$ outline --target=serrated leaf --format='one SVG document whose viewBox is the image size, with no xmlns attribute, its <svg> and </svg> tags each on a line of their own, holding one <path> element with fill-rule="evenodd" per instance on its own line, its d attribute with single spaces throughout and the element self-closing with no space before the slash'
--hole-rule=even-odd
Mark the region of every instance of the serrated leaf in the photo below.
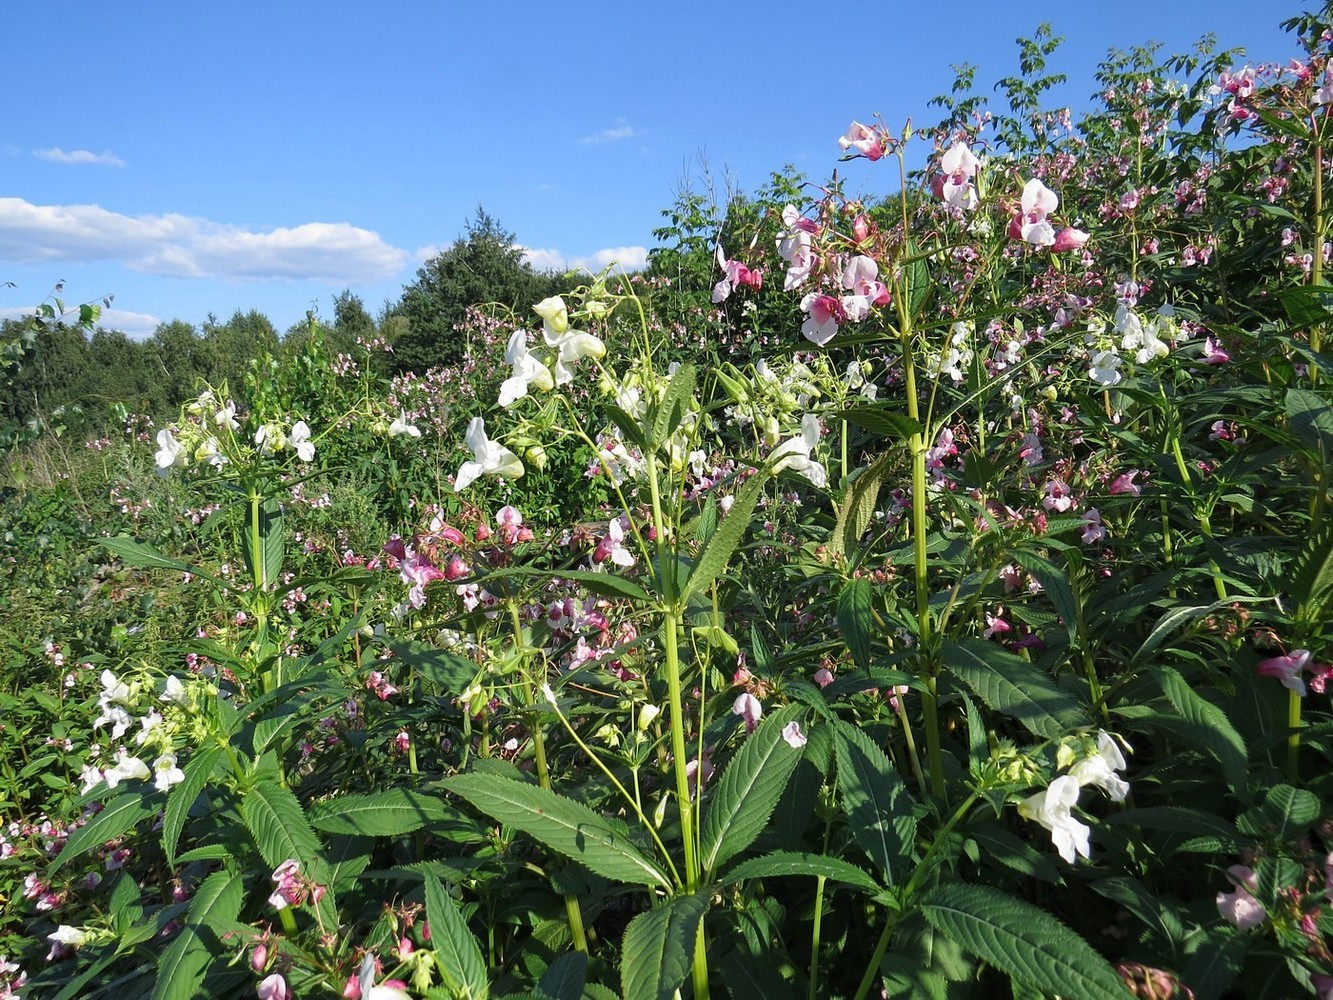
<svg viewBox="0 0 1333 1000">
<path fill-rule="evenodd" d="M 190 809 L 206 786 L 224 751 L 221 745 L 212 744 L 195 752 L 183 770 L 184 779 L 169 790 L 162 826 L 162 842 L 169 866 L 176 863 L 175 852 Z"/>
<path fill-rule="evenodd" d="M 1243 739 L 1234 727 L 1226 713 L 1194 691 L 1181 674 L 1172 667 L 1159 664 L 1157 674 L 1164 692 L 1180 717 L 1198 728 L 1199 734 L 1209 752 L 1219 760 L 1228 784 L 1239 795 L 1244 795 L 1248 762 L 1248 752 Z"/>
<path fill-rule="evenodd" d="M 761 471 L 751 475 L 736 494 L 733 506 L 702 550 L 686 583 L 682 599 L 688 601 L 690 596 L 705 592 L 724 571 L 729 560 L 748 529 L 753 511 L 767 478 Z"/>
<path fill-rule="evenodd" d="M 873 517 L 883 481 L 890 468 L 890 455 L 886 454 L 852 478 L 842 503 L 838 505 L 837 522 L 828 542 L 829 551 L 835 556 L 856 550 Z"/>
<path fill-rule="evenodd" d="M 621 966 L 622 991 L 625 997 L 637 1000 L 670 1000 L 689 972 L 694 954 L 699 927 L 709 905 L 709 897 L 702 895 L 674 896 L 663 905 L 636 917 L 627 926 L 623 936 Z"/>
<path fill-rule="evenodd" d="M 1032 575 L 1042 586 L 1044 593 L 1051 601 L 1061 618 L 1072 645 L 1077 639 L 1078 603 L 1065 571 L 1048 559 L 1035 553 L 1019 548 L 1011 553 L 1013 560 Z"/>
<path fill-rule="evenodd" d="M 539 980 L 539 987 L 542 993 L 554 1000 L 580 1000 L 583 995 L 587 976 L 588 957 L 585 952 L 567 952 L 554 960 L 547 968 Z"/>
<path fill-rule="evenodd" d="M 1150 655 L 1155 652 L 1170 635 L 1183 626 L 1211 613 L 1221 607 L 1228 605 L 1231 601 L 1219 601 L 1208 605 L 1196 606 L 1184 606 L 1173 608 L 1160 618 L 1148 637 L 1134 654 L 1131 661 L 1131 666 L 1142 665 Z"/>
<path fill-rule="evenodd" d="M 1294 562 L 1291 573 L 1291 596 L 1298 606 L 1296 620 L 1314 623 L 1321 622 L 1325 617 L 1325 610 L 1329 598 L 1333 593 L 1333 523 L 1328 523 L 1323 529 L 1312 534 L 1306 546 Z"/>
<path fill-rule="evenodd" d="M 223 582 L 216 577 L 191 564 L 166 556 L 155 548 L 125 536 L 119 536 L 111 538 L 103 538 L 100 544 L 127 565 L 145 568 L 171 569 L 203 577 L 216 582 Z"/>
<path fill-rule="evenodd" d="M 191 900 L 184 925 L 163 952 L 158 962 L 152 1000 L 193 1000 L 209 969 L 228 949 L 217 926 L 234 922 L 239 915 L 243 899 L 243 879 L 240 873 L 224 869 L 212 874 L 201 884 Z"/>
<path fill-rule="evenodd" d="M 653 438 L 650 443 L 654 450 L 664 445 L 682 421 L 693 396 L 696 378 L 696 367 L 689 362 L 680 365 L 671 377 L 662 401 L 657 405 L 653 426 Z"/>
<path fill-rule="evenodd" d="M 765 718 L 748 737 L 725 769 L 708 802 L 701 828 L 701 863 L 705 872 L 714 872 L 717 867 L 747 848 L 764 830 L 802 754 L 801 750 L 790 746 L 783 737 L 783 727 L 804 715 L 804 706 L 789 705 Z"/>
<path fill-rule="evenodd" d="M 312 827 L 325 833 L 367 836 L 397 836 L 415 831 L 429 823 L 463 818 L 457 810 L 434 796 L 404 788 L 397 788 L 367 795 L 346 795 L 316 803 L 309 811 L 309 820 Z"/>
<path fill-rule="evenodd" d="M 1077 701 L 1046 674 L 1023 658 L 989 642 L 971 639 L 943 644 L 943 661 L 950 671 L 967 685 L 988 708 L 1016 719 L 1031 732 L 1040 737 L 1053 739 L 1089 724 L 1086 714 Z"/>
<path fill-rule="evenodd" d="M 1189 835 L 1210 835 L 1225 839 L 1235 840 L 1236 832 L 1234 826 L 1214 814 L 1177 806 L 1159 806 L 1127 809 L 1110 814 L 1103 822 L 1114 825 L 1126 825 Z"/>
<path fill-rule="evenodd" d="M 274 781 L 262 780 L 253 783 L 241 799 L 240 807 L 244 822 L 266 863 L 274 869 L 288 859 L 294 859 L 308 865 L 315 860 L 319 850 L 319 842 L 309 824 L 298 800 L 290 790 Z"/>
<path fill-rule="evenodd" d="M 920 902 L 921 913 L 932 926 L 977 957 L 1011 976 L 1015 981 L 1037 987 L 1046 993 L 1089 1000 L 1125 1000 L 1125 985 L 1107 961 L 1082 938 L 1044 910 L 988 887 L 948 882 L 930 891 Z"/>
<path fill-rule="evenodd" d="M 1245 955 L 1244 936 L 1214 933 L 1207 935 L 1201 943 L 1195 944 L 1181 972 L 1181 980 L 1193 989 L 1196 1000 L 1218 1000 L 1235 981 L 1244 965 Z"/>
<path fill-rule="evenodd" d="M 857 406 L 830 413 L 828 417 L 835 417 L 855 424 L 874 434 L 886 437 L 906 440 L 923 431 L 923 425 L 898 411 L 884 406 Z"/>
<path fill-rule="evenodd" d="M 873 589 L 869 580 L 862 577 L 856 577 L 846 581 L 839 593 L 836 606 L 836 618 L 845 643 L 858 667 L 868 669 L 870 665 L 871 638 L 873 622 L 871 613 Z"/>
<path fill-rule="evenodd" d="M 667 886 L 669 881 L 658 865 L 639 850 L 624 831 L 586 806 L 541 787 L 490 775 L 469 773 L 455 776 L 445 782 L 445 788 L 470 802 L 484 813 L 505 824 L 515 827 L 557 852 L 612 880 L 639 885 Z"/>
<path fill-rule="evenodd" d="M 156 814 L 158 806 L 156 802 L 150 805 L 143 793 L 131 792 L 117 795 L 85 825 L 72 831 L 60 853 L 47 869 L 47 874 L 53 874 L 63 865 L 87 852 L 123 835 L 140 822 Z"/>
<path fill-rule="evenodd" d="M 1320 394 L 1309 390 L 1292 388 L 1287 390 L 1285 397 L 1285 409 L 1289 425 L 1293 433 L 1310 448 L 1312 455 L 1321 465 L 1328 466 L 1333 457 L 1333 406 Z"/>
<path fill-rule="evenodd" d="M 1313 793 L 1281 783 L 1270 790 L 1261 808 L 1249 811 L 1241 817 L 1238 826 L 1242 831 L 1279 842 L 1288 842 L 1303 834 L 1320 816 L 1320 801 Z"/>
<path fill-rule="evenodd" d="M 916 826 L 912 802 L 902 779 L 885 754 L 865 732 L 842 720 L 837 722 L 836 752 L 839 790 L 851 832 L 857 843 L 884 874 L 888 885 L 893 886 L 910 865 Z"/>
<path fill-rule="evenodd" d="M 748 860 L 733 868 L 718 880 L 720 885 L 730 885 L 747 879 L 792 876 L 824 877 L 829 880 L 858 888 L 872 894 L 878 893 L 882 887 L 868 874 L 860 868 L 834 857 L 803 852 L 782 851 L 769 854 Z"/>
<path fill-rule="evenodd" d="M 447 985 L 456 997 L 472 1000 L 485 1000 L 489 991 L 487 972 L 480 946 L 458 909 L 437 878 L 428 871 L 424 880 L 427 917 L 431 928 L 431 942 L 440 969 Z"/>
<path fill-rule="evenodd" d="M 477 676 L 479 668 L 476 663 L 455 653 L 419 642 L 398 640 L 386 643 L 396 658 L 419 673 L 422 677 L 449 693 L 457 694 L 465 691 Z"/>
<path fill-rule="evenodd" d="M 1095 880 L 1089 884 L 1093 890 L 1104 897 L 1119 904 L 1136 917 L 1148 928 L 1160 937 L 1162 943 L 1169 945 L 1173 952 L 1183 944 L 1186 932 L 1180 917 L 1172 910 L 1165 906 L 1160 898 L 1136 879 L 1128 877 L 1112 877 Z"/>
</svg>

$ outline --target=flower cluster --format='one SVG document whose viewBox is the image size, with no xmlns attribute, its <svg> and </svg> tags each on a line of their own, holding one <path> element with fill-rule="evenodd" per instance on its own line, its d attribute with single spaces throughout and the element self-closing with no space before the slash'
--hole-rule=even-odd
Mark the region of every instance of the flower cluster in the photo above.
<svg viewBox="0 0 1333 1000">
<path fill-rule="evenodd" d="M 1117 773 L 1125 769 L 1127 765 L 1116 739 L 1104 731 L 1098 731 L 1096 751 L 1074 763 L 1067 773 L 1054 779 L 1046 789 L 1031 796 L 1019 803 L 1018 812 L 1026 819 L 1037 822 L 1049 831 L 1057 851 L 1065 861 L 1073 864 L 1078 856 L 1090 858 L 1090 827 L 1074 818 L 1072 810 L 1077 804 L 1081 789 L 1089 785 L 1101 788 L 1114 802 L 1123 802 L 1130 787 Z"/>
</svg>

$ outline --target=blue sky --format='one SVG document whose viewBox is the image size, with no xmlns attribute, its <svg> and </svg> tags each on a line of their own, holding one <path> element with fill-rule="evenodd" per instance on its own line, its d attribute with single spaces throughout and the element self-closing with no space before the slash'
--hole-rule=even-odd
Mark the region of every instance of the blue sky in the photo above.
<svg viewBox="0 0 1333 1000">
<path fill-rule="evenodd" d="M 534 2 L 235 2 L 220 4 L 30 0 L 7 8 L 0 87 L 5 99 L 0 152 L 0 276 L 0 317 L 28 311 L 62 279 L 70 302 L 116 296 L 106 324 L 140 337 L 170 318 L 196 323 L 254 307 L 283 331 L 314 306 L 331 319 L 333 296 L 350 287 L 373 313 L 411 281 L 422 260 L 454 241 L 480 204 L 518 237 L 540 266 L 641 262 L 661 215 L 687 177 L 698 188 L 706 162 L 721 193 L 727 180 L 751 190 L 788 162 L 817 181 L 837 165 L 837 140 L 853 119 L 934 120 L 926 101 L 952 85 L 952 64 L 971 62 L 983 87 L 1018 69 L 1015 40 L 1046 20 L 1067 40 L 1050 65 L 1070 78 L 1061 99 L 1078 109 L 1094 88 L 1092 71 L 1108 49 L 1155 41 L 1176 52 L 1212 31 L 1225 47 L 1244 46 L 1254 62 L 1288 59 L 1296 49 L 1277 24 L 1304 8 L 1265 0 L 1084 0 L 1064 5 L 1009 2 L 946 5 L 864 0 L 636 3 Z M 841 170 L 869 192 L 896 186 L 860 162 Z"/>
</svg>

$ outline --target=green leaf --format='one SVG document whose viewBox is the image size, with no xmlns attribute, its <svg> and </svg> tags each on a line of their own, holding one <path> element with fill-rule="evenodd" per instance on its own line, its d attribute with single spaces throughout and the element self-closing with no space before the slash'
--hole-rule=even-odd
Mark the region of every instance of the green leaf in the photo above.
<svg viewBox="0 0 1333 1000">
<path fill-rule="evenodd" d="M 102 545 L 123 562 L 130 566 L 176 570 L 204 577 L 215 582 L 220 582 L 218 578 L 191 564 L 166 556 L 153 547 L 136 541 L 126 536 L 101 539 Z"/>
<path fill-rule="evenodd" d="M 1298 606 L 1296 620 L 1313 624 L 1322 622 L 1327 616 L 1325 612 L 1329 598 L 1333 593 L 1333 523 L 1327 523 L 1322 530 L 1314 532 L 1293 565 L 1291 573 L 1291 596 Z"/>
<path fill-rule="evenodd" d="M 309 824 L 298 800 L 290 790 L 274 781 L 260 780 L 253 783 L 241 800 L 241 813 L 246 826 L 265 861 L 269 866 L 275 868 L 287 860 L 294 859 L 307 866 L 318 856 L 319 842 Z"/>
<path fill-rule="evenodd" d="M 468 1000 L 485 1000 L 489 990 L 486 967 L 480 946 L 453 901 L 433 874 L 427 873 L 424 880 L 427 917 L 431 928 L 431 943 L 446 983 L 456 996 Z"/>
<path fill-rule="evenodd" d="M 172 787 L 168 793 L 162 828 L 162 843 L 169 865 L 176 865 L 175 851 L 190 810 L 207 784 L 224 752 L 223 747 L 216 743 L 197 750 L 183 769 L 184 780 Z"/>
<path fill-rule="evenodd" d="M 464 819 L 458 810 L 433 796 L 404 788 L 397 788 L 367 795 L 345 795 L 322 801 L 311 807 L 309 814 L 310 823 L 315 829 L 332 834 L 371 836 L 397 836 L 415 831 L 430 823 Z"/>
<path fill-rule="evenodd" d="M 1087 1000 L 1125 1000 L 1125 986 L 1107 961 L 1084 940 L 1053 916 L 1034 906 L 987 887 L 948 882 L 930 891 L 920 902 L 921 912 L 932 926 L 971 953 L 1020 982 L 1034 986 L 1047 993 Z"/>
<path fill-rule="evenodd" d="M 158 802 L 148 803 L 144 794 L 137 792 L 127 792 L 116 796 L 96 815 L 85 825 L 71 833 L 59 855 L 47 869 L 47 874 L 53 874 L 63 865 L 87 852 L 123 835 L 140 822 L 156 814 L 158 807 Z"/>
<path fill-rule="evenodd" d="M 709 873 L 748 847 L 764 830 L 786 787 L 791 775 L 802 756 L 802 751 L 789 745 L 783 737 L 783 727 L 804 715 L 804 706 L 789 705 L 765 718 L 746 739 L 723 773 L 709 801 L 703 819 L 700 839 L 702 868 Z"/>
<path fill-rule="evenodd" d="M 1285 407 L 1291 431 L 1308 446 L 1317 462 L 1326 467 L 1333 461 L 1333 408 L 1322 395 L 1313 391 L 1295 388 L 1286 390 Z"/>
<path fill-rule="evenodd" d="M 861 539 L 872 521 L 881 487 L 891 467 L 890 455 L 886 454 L 860 472 L 855 474 L 838 509 L 837 523 L 828 541 L 829 550 L 834 556 L 857 551 Z"/>
<path fill-rule="evenodd" d="M 875 434 L 885 437 L 905 440 L 923 431 L 923 425 L 901 413 L 884 405 L 878 406 L 857 406 L 830 413 L 828 418 L 839 418 L 855 424 Z"/>
<path fill-rule="evenodd" d="M 1039 737 L 1053 739 L 1089 724 L 1086 714 L 1078 702 L 1042 671 L 1021 657 L 989 642 L 973 639 L 965 639 L 958 642 L 944 642 L 943 662 L 955 676 L 964 681 L 987 707 L 1017 719 L 1024 727 Z"/>
<path fill-rule="evenodd" d="M 553 850 L 612 880 L 634 884 L 666 887 L 669 881 L 658 865 L 647 857 L 631 842 L 622 825 L 612 823 L 584 805 L 537 786 L 484 774 L 469 773 L 454 776 L 445 782 L 446 787 L 471 803 L 485 814 L 526 833 Z"/>
<path fill-rule="evenodd" d="M 689 972 L 694 953 L 699 927 L 710 902 L 707 895 L 672 896 L 665 904 L 633 918 L 624 932 L 621 963 L 622 992 L 625 997 L 637 1000 L 670 1000 Z"/>
<path fill-rule="evenodd" d="M 1243 815 L 1238 822 L 1238 828 L 1245 833 L 1279 842 L 1289 842 L 1302 835 L 1320 817 L 1320 801 L 1313 793 L 1281 783 L 1270 790 L 1262 806 Z"/>
<path fill-rule="evenodd" d="M 1077 600 L 1069 582 L 1066 572 L 1048 559 L 1035 553 L 1019 548 L 1012 552 L 1013 560 L 1031 574 L 1042 586 L 1044 593 L 1051 601 L 1062 620 L 1072 645 L 1077 640 L 1077 627 L 1079 612 Z"/>
<path fill-rule="evenodd" d="M 588 955 L 582 952 L 568 952 L 558 958 L 550 964 L 540 978 L 539 987 L 542 993 L 554 1000 L 582 1000 L 587 977 Z"/>
<path fill-rule="evenodd" d="M 672 376 L 662 400 L 657 406 L 653 426 L 653 438 L 650 443 L 654 449 L 662 447 L 683 420 L 693 396 L 696 379 L 696 367 L 689 362 L 680 365 Z"/>
<path fill-rule="evenodd" d="M 1128 877 L 1101 878 L 1090 883 L 1090 887 L 1100 895 L 1119 904 L 1136 917 L 1150 930 L 1159 936 L 1162 943 L 1170 946 L 1173 952 L 1184 943 L 1186 932 L 1180 917 L 1172 910 L 1165 906 L 1159 897 L 1136 879 Z"/>
<path fill-rule="evenodd" d="M 872 601 L 873 589 L 870 581 L 862 576 L 846 580 L 838 596 L 836 610 L 836 618 L 846 644 L 857 666 L 867 670 L 870 664 L 872 625 Z"/>
<path fill-rule="evenodd" d="M 836 724 L 839 738 L 836 742 L 838 784 L 851 832 L 857 843 L 883 872 L 890 887 L 910 867 L 916 823 L 911 799 L 900 776 L 885 754 L 864 731 L 840 719 Z"/>
<path fill-rule="evenodd" d="M 1170 635 L 1179 628 L 1211 613 L 1221 607 L 1229 605 L 1233 601 L 1218 601 L 1208 605 L 1196 606 L 1182 606 L 1171 609 L 1159 619 L 1148 637 L 1134 654 L 1131 661 L 1131 666 L 1142 665 L 1151 654 L 1155 652 Z"/>
<path fill-rule="evenodd" d="M 824 878 L 860 889 L 872 894 L 878 893 L 882 888 L 872 877 L 860 868 L 834 857 L 803 852 L 784 851 L 772 853 L 748 860 L 736 866 L 719 879 L 719 884 L 727 885 L 751 879 L 799 875 Z"/>
<path fill-rule="evenodd" d="M 210 967 L 235 948 L 234 944 L 224 942 L 218 926 L 233 923 L 239 915 L 243 899 L 243 879 L 240 873 L 224 869 L 213 873 L 201 884 L 191 900 L 184 925 L 163 952 L 158 962 L 152 1000 L 193 1000 Z"/>
<path fill-rule="evenodd" d="M 742 485 L 730 510 L 701 552 L 686 585 L 682 598 L 686 601 L 690 596 L 705 592 L 724 571 L 728 562 L 749 526 L 752 513 L 768 477 L 761 472 L 756 472 Z"/>
<path fill-rule="evenodd" d="M 454 694 L 461 693 L 469 687 L 477 676 L 479 669 L 477 664 L 458 654 L 419 642 L 399 640 L 386 643 L 397 659 L 418 672 L 421 676 L 444 691 Z"/>
<path fill-rule="evenodd" d="M 1166 696 L 1182 719 L 1196 727 L 1206 749 L 1220 762 L 1228 784 L 1239 795 L 1245 795 L 1248 753 L 1243 739 L 1223 710 L 1205 699 L 1195 691 L 1178 671 L 1166 665 L 1158 665 L 1157 675 Z"/>
<path fill-rule="evenodd" d="M 264 576 L 265 585 L 270 588 L 274 587 L 281 578 L 285 554 L 284 518 L 281 505 L 276 497 L 270 497 L 265 499 L 260 512 L 260 533 L 262 541 Z"/>
</svg>

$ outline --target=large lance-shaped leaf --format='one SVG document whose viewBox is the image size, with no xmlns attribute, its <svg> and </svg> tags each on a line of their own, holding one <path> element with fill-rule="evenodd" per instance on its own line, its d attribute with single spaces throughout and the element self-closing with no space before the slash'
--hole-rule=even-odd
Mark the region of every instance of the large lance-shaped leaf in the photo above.
<svg viewBox="0 0 1333 1000">
<path fill-rule="evenodd" d="M 487 972 L 480 946 L 457 907 L 434 874 L 428 872 L 425 876 L 425 898 L 427 915 L 431 930 L 431 942 L 446 984 L 454 996 L 471 1000 L 484 1000 L 489 991 Z"/>
<path fill-rule="evenodd" d="M 1291 577 L 1291 594 L 1298 607 L 1297 620 L 1313 623 L 1321 622 L 1326 616 L 1324 610 L 1333 594 L 1333 523 L 1329 523 L 1320 531 L 1315 532 L 1308 541 L 1305 548 L 1295 561 Z"/>
<path fill-rule="evenodd" d="M 275 868 L 287 860 L 294 859 L 307 865 L 315 860 L 319 850 L 319 842 L 309 824 L 295 795 L 283 785 L 271 780 L 258 780 L 248 789 L 241 801 L 241 811 L 244 822 L 266 863 Z"/>
<path fill-rule="evenodd" d="M 404 788 L 396 788 L 368 795 L 346 795 L 320 802 L 311 808 L 309 818 L 313 827 L 326 833 L 367 836 L 396 836 L 412 832 L 430 823 L 464 819 L 457 809 L 430 795 Z"/>
<path fill-rule="evenodd" d="M 804 713 L 803 705 L 790 705 L 770 715 L 746 739 L 740 750 L 726 768 L 711 798 L 704 816 L 701 833 L 702 863 L 704 870 L 710 872 L 745 849 L 762 833 L 779 801 L 802 754 L 801 750 L 789 745 L 783 735 L 783 728 Z"/>
<path fill-rule="evenodd" d="M 753 511 L 767 478 L 761 471 L 751 475 L 738 492 L 731 509 L 703 548 L 687 583 L 683 598 L 706 591 L 717 577 L 721 575 L 749 525 Z"/>
<path fill-rule="evenodd" d="M 857 666 L 868 670 L 870 662 L 872 626 L 872 584 L 867 578 L 858 577 L 846 581 L 838 596 L 836 610 L 836 617 L 845 642 Z"/>
<path fill-rule="evenodd" d="M 920 902 L 921 913 L 933 927 L 972 954 L 1021 982 L 1045 993 L 1088 1000 L 1126 1000 L 1125 986 L 1107 961 L 1084 940 L 1050 914 L 1034 906 L 987 887 L 950 882 L 933 889 Z"/>
<path fill-rule="evenodd" d="M 878 893 L 881 887 L 871 876 L 861 869 L 845 861 L 829 856 L 800 852 L 788 852 L 784 851 L 761 856 L 744 862 L 731 869 L 718 882 L 723 885 L 732 884 L 747 879 L 800 875 L 823 878 L 858 888 L 872 894 Z"/>
<path fill-rule="evenodd" d="M 124 563 L 131 566 L 150 568 L 171 569 L 203 577 L 215 582 L 224 583 L 216 577 L 194 565 L 166 556 L 153 547 L 124 536 L 102 539 L 101 544 Z"/>
<path fill-rule="evenodd" d="M 1321 394 L 1308 390 L 1295 388 L 1286 390 L 1285 407 L 1290 427 L 1294 434 L 1309 446 L 1311 456 L 1326 467 L 1333 461 L 1333 407 Z"/>
<path fill-rule="evenodd" d="M 1063 622 L 1071 643 L 1077 639 L 1078 608 L 1077 599 L 1072 589 L 1066 572 L 1047 558 L 1023 549 L 1017 549 L 1012 554 L 1015 562 L 1030 573 L 1042 586 L 1043 591 L 1051 601 Z"/>
<path fill-rule="evenodd" d="M 243 899 L 243 880 L 240 873 L 223 869 L 214 873 L 202 883 L 191 900 L 184 925 L 164 951 L 158 963 L 156 981 L 151 1000 L 193 1000 L 209 969 L 227 949 L 222 940 L 221 926 L 232 924 L 238 917 Z"/>
<path fill-rule="evenodd" d="M 168 863 L 174 866 L 176 848 L 190 810 L 205 787 L 223 753 L 223 747 L 215 743 L 196 751 L 184 769 L 184 780 L 172 788 L 168 795 L 162 828 L 162 840 Z"/>
<path fill-rule="evenodd" d="M 467 800 L 484 813 L 505 824 L 515 827 L 557 852 L 612 880 L 650 886 L 667 886 L 669 881 L 658 865 L 647 857 L 631 842 L 622 825 L 613 823 L 584 805 L 540 787 L 487 774 L 459 774 L 446 782 L 446 788 Z"/>
<path fill-rule="evenodd" d="M 135 792 L 118 795 L 84 826 L 77 829 L 70 835 L 59 855 L 46 871 L 52 874 L 67 862 L 124 834 L 141 821 L 155 814 L 157 810 L 157 803 L 149 804 L 142 793 Z"/>
<path fill-rule="evenodd" d="M 566 953 L 553 961 L 540 978 L 539 987 L 542 993 L 553 1000 L 582 1000 L 586 984 L 588 961 L 587 953 L 574 951 Z"/>
<path fill-rule="evenodd" d="M 686 977 L 692 962 L 700 925 L 709 903 L 708 895 L 675 896 L 662 906 L 637 916 L 626 928 L 623 939 L 621 963 L 622 991 L 624 996 L 636 1000 L 669 1000 Z"/>
<path fill-rule="evenodd" d="M 1176 669 L 1163 665 L 1158 665 L 1156 672 L 1164 692 L 1179 715 L 1194 727 L 1207 748 L 1220 762 L 1228 784 L 1240 795 L 1244 797 L 1248 760 L 1248 753 L 1244 740 L 1223 710 L 1205 699 L 1194 690 Z"/>
<path fill-rule="evenodd" d="M 828 541 L 829 552 L 836 556 L 855 549 L 872 520 L 881 486 L 890 468 L 890 455 L 886 454 L 853 478 L 838 509 L 836 526 Z"/>
<path fill-rule="evenodd" d="M 657 405 L 652 431 L 652 439 L 649 443 L 655 449 L 663 446 L 682 421 L 693 398 L 696 379 L 696 369 L 693 364 L 686 363 L 680 365 L 670 380 L 662 401 Z"/>
<path fill-rule="evenodd" d="M 837 722 L 838 737 L 836 748 L 839 790 L 852 834 L 857 843 L 884 873 L 890 886 L 910 866 L 915 830 L 915 821 L 911 799 L 900 776 L 885 754 L 865 732 L 846 722 Z"/>
<path fill-rule="evenodd" d="M 1088 719 L 1077 701 L 1046 674 L 1021 657 L 992 643 L 980 640 L 966 639 L 959 642 L 946 642 L 943 647 L 943 659 L 950 672 L 967 684 L 987 707 L 1016 719 L 1037 736 L 1051 740 L 1088 724 Z"/>
</svg>

